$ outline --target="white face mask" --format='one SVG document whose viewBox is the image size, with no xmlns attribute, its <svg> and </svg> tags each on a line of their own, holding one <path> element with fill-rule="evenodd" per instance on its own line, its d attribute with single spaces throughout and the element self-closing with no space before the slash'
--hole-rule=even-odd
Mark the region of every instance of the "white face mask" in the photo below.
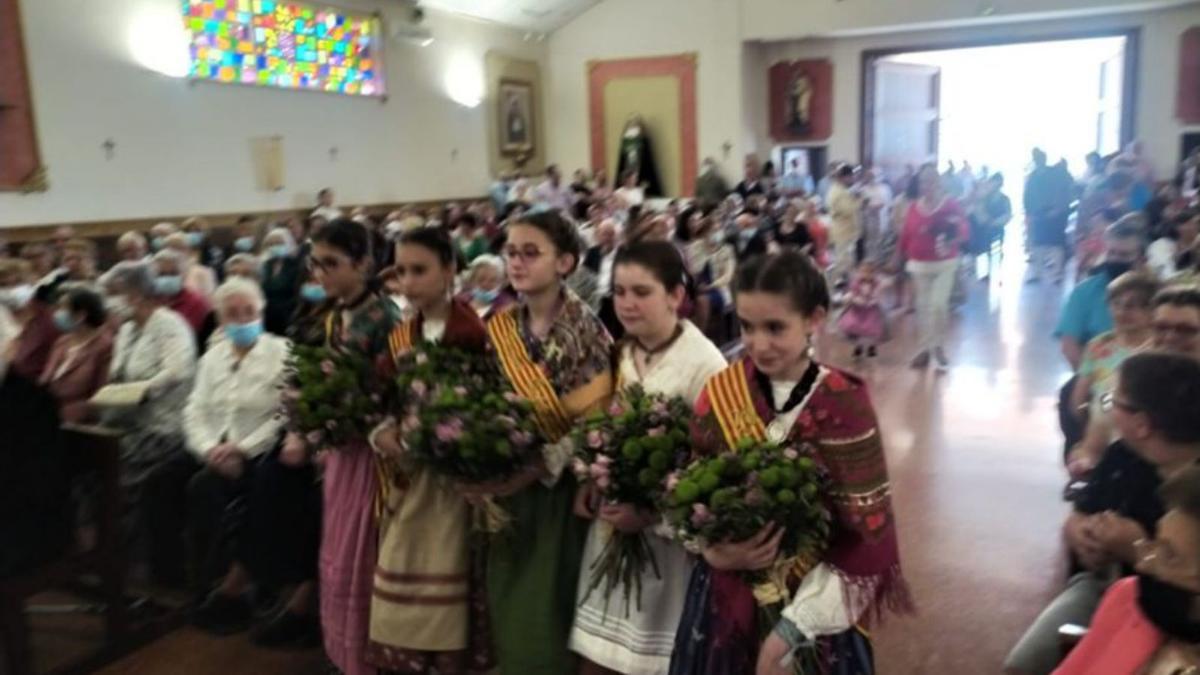
<svg viewBox="0 0 1200 675">
<path fill-rule="evenodd" d="M 124 296 L 110 296 L 105 298 L 104 302 L 106 311 L 111 315 L 116 317 L 122 321 L 126 320 L 132 315 L 132 308 Z"/>
</svg>

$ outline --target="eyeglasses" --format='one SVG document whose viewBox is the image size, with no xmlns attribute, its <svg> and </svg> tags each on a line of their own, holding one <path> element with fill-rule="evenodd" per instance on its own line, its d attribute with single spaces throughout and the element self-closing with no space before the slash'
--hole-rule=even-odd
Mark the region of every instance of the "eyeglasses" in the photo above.
<svg viewBox="0 0 1200 675">
<path fill-rule="evenodd" d="M 1141 408 L 1127 402 L 1121 400 L 1113 393 L 1105 393 L 1101 395 L 1100 406 L 1102 412 L 1109 413 L 1114 409 L 1118 408 L 1128 413 L 1132 413 L 1141 412 Z"/>
<path fill-rule="evenodd" d="M 321 258 L 313 256 L 308 258 L 307 263 L 310 270 L 316 269 L 325 272 L 339 268 L 343 263 L 342 259 L 332 256 Z"/>
<path fill-rule="evenodd" d="M 533 245 L 528 245 L 520 248 L 513 246 L 506 247 L 503 252 L 506 259 L 511 261 L 519 259 L 523 262 L 531 262 L 536 260 L 544 255 L 543 251 Z"/>
<path fill-rule="evenodd" d="M 1200 327 L 1188 324 L 1170 323 L 1157 321 L 1152 324 L 1154 332 L 1161 335 L 1172 333 L 1183 338 L 1193 338 L 1200 334 Z"/>
</svg>

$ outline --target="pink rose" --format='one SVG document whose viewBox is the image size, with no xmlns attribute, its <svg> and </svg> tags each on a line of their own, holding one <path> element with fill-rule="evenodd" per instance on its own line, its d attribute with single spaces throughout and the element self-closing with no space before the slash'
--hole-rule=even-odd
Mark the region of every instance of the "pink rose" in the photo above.
<svg viewBox="0 0 1200 675">
<path fill-rule="evenodd" d="M 786 448 L 783 452 L 784 457 L 789 460 L 795 460 L 799 458 L 799 453 L 793 448 Z"/>
<path fill-rule="evenodd" d="M 588 446 L 594 449 L 602 448 L 603 444 L 603 438 L 601 434 L 598 430 L 593 430 L 588 432 L 587 439 Z"/>
<path fill-rule="evenodd" d="M 310 446 L 318 446 L 322 443 L 324 436 L 322 432 L 314 430 L 309 432 L 305 435 L 305 439 Z"/>
<path fill-rule="evenodd" d="M 624 412 L 622 405 L 618 402 L 614 401 L 609 407 L 608 412 L 610 416 L 616 416 L 620 415 Z"/>
<path fill-rule="evenodd" d="M 328 420 L 325 422 L 325 426 L 328 430 L 332 431 L 336 430 L 338 425 L 336 420 Z"/>
<path fill-rule="evenodd" d="M 581 459 L 577 457 L 572 460 L 572 467 L 573 471 L 578 478 L 582 480 L 586 480 L 590 476 L 589 465 Z"/>
<path fill-rule="evenodd" d="M 607 489 L 610 485 L 610 480 L 608 476 L 604 475 L 596 478 L 596 483 L 597 487 L 603 490 Z"/>
<path fill-rule="evenodd" d="M 659 437 L 664 435 L 666 431 L 664 427 L 656 427 L 648 430 L 647 435 L 650 437 Z"/>
<path fill-rule="evenodd" d="M 332 361 L 328 360 L 323 360 L 320 365 L 320 369 L 325 375 L 329 376 L 333 375 L 336 371 L 335 365 Z"/>
<path fill-rule="evenodd" d="M 668 407 L 666 403 L 662 401 L 656 401 L 651 407 L 651 411 L 659 415 L 666 415 L 669 411 Z"/>
<path fill-rule="evenodd" d="M 607 455 L 599 455 L 596 460 L 597 463 L 606 468 L 610 466 L 612 462 L 612 458 Z"/>
<path fill-rule="evenodd" d="M 468 388 L 461 386 L 457 386 L 452 390 L 459 396 L 464 397 L 468 395 Z"/>
<path fill-rule="evenodd" d="M 706 505 L 699 503 L 692 504 L 692 513 L 690 519 L 693 526 L 700 527 L 710 522 L 713 518 Z"/>
<path fill-rule="evenodd" d="M 401 430 L 407 433 L 415 430 L 420 427 L 420 419 L 414 414 L 409 414 L 401 421 Z"/>
<path fill-rule="evenodd" d="M 510 403 L 515 403 L 521 400 L 521 397 L 513 392 L 505 392 L 503 396 L 506 401 Z"/>
<path fill-rule="evenodd" d="M 677 473 L 671 473 L 666 477 L 665 486 L 666 491 L 673 491 L 676 487 L 680 481 L 680 479 Z"/>
<path fill-rule="evenodd" d="M 410 386 L 412 391 L 417 397 L 424 397 L 428 390 L 427 385 L 421 380 L 413 380 Z"/>
<path fill-rule="evenodd" d="M 428 355 L 424 352 L 418 352 L 415 357 L 415 362 L 418 364 L 424 364 L 428 362 Z"/>
<path fill-rule="evenodd" d="M 446 443 L 454 442 L 460 439 L 462 435 L 462 423 L 457 419 L 452 421 L 438 424 L 435 430 L 435 434 L 439 441 Z"/>
</svg>

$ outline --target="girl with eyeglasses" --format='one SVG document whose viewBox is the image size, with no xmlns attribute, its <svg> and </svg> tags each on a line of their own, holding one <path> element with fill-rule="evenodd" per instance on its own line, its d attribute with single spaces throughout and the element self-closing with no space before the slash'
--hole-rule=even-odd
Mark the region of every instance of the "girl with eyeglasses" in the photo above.
<svg viewBox="0 0 1200 675">
<path fill-rule="evenodd" d="M 512 287 L 520 294 L 519 302 L 497 313 L 486 323 L 492 347 L 501 369 L 518 393 L 534 403 L 539 427 L 550 442 L 544 447 L 542 460 L 511 480 L 470 488 L 470 495 L 492 495 L 512 517 L 511 527 L 489 546 L 487 581 L 490 610 L 500 670 L 505 675 L 568 675 L 576 670 L 576 659 L 568 649 L 568 638 L 575 613 L 577 584 L 587 525 L 571 512 L 577 483 L 569 470 L 564 472 L 572 453 L 567 432 L 578 419 L 606 405 L 612 393 L 613 380 L 610 367 L 611 339 L 592 310 L 564 284 L 579 263 L 581 246 L 574 227 L 555 211 L 522 216 L 511 223 L 503 250 Z"/>
<path fill-rule="evenodd" d="M 344 675 L 372 675 L 377 670 L 365 660 L 373 574 L 377 561 L 377 529 L 372 503 L 378 488 L 376 459 L 365 438 L 341 448 L 309 447 L 304 438 L 294 431 L 286 437 L 282 460 L 291 464 L 300 464 L 319 452 L 324 460 L 324 500 L 319 566 L 321 618 L 326 654 Z M 333 349 L 359 353 L 373 362 L 387 354 L 388 338 L 397 320 L 396 306 L 370 283 L 373 275 L 369 233 L 360 223 L 340 218 L 320 228 L 313 236 L 310 266 L 328 298 L 322 322 L 327 346 Z"/>
</svg>

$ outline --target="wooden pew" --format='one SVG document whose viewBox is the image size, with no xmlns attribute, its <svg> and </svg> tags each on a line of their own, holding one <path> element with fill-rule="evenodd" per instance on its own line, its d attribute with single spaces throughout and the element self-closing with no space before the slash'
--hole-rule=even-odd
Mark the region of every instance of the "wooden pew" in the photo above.
<svg viewBox="0 0 1200 675">
<path fill-rule="evenodd" d="M 100 487 L 96 524 L 97 534 L 95 546 L 84 552 L 72 552 L 23 575 L 0 581 L 0 635 L 3 639 L 9 675 L 31 675 L 33 666 L 26 604 L 32 596 L 49 590 L 77 587 L 85 575 L 100 580 L 93 590 L 102 599 L 105 624 L 105 644 L 102 652 L 113 650 L 125 639 L 128 631 L 128 619 L 124 594 L 126 561 L 120 528 L 121 494 L 119 482 L 119 432 L 105 428 L 68 425 L 62 430 L 73 477 L 94 476 Z"/>
</svg>

